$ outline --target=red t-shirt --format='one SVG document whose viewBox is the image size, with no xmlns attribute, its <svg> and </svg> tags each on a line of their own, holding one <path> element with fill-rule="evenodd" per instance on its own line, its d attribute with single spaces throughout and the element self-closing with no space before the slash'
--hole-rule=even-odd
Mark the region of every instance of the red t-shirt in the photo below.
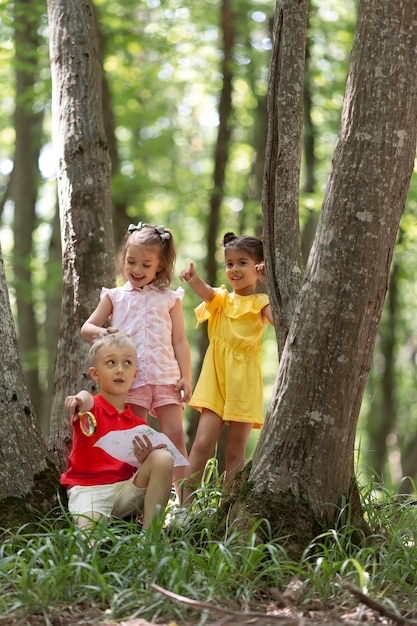
<svg viewBox="0 0 417 626">
<path fill-rule="evenodd" d="M 94 397 L 94 405 L 91 410 L 97 421 L 96 431 L 91 437 L 87 437 L 81 432 L 79 419 L 73 425 L 73 441 L 72 448 L 68 461 L 68 470 L 61 475 L 61 484 L 67 489 L 76 485 L 86 486 L 110 484 L 129 479 L 138 468 L 118 460 L 100 448 L 93 446 L 100 438 L 112 431 L 129 429 L 139 425 L 147 425 L 146 421 L 133 414 L 129 405 L 125 405 L 125 410 L 121 413 L 99 394 Z"/>
</svg>

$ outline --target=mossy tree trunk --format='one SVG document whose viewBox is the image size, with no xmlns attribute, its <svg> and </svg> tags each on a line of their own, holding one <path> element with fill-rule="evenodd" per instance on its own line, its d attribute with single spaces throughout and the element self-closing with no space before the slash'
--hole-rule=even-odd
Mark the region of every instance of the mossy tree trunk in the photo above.
<svg viewBox="0 0 417 626">
<path fill-rule="evenodd" d="M 354 449 L 357 422 L 387 288 L 394 246 L 414 163 L 417 127 L 417 4 L 408 0 L 397 0 L 394 12 L 390 0 L 369 0 L 361 3 L 347 81 L 339 135 L 316 235 L 282 355 L 278 374 L 267 417 L 250 470 L 248 484 L 232 508 L 235 518 L 267 518 L 277 536 L 287 536 L 290 552 L 300 555 L 305 546 L 316 534 L 333 526 L 341 503 L 348 502 L 351 524 L 366 529 L 355 482 Z M 276 223 L 283 191 L 278 177 L 275 186 L 267 186 L 264 208 L 270 223 Z M 275 64 L 294 44 L 294 37 L 282 30 L 275 42 Z M 285 2 L 278 1 L 276 19 L 285 25 Z M 266 250 L 273 264 L 272 245 Z M 271 88 L 278 90 L 280 86 L 272 80 Z"/>
</svg>

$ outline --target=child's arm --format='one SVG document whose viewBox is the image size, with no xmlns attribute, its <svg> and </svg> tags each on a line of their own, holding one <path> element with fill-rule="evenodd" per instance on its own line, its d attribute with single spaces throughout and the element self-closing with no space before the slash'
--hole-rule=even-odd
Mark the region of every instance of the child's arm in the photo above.
<svg viewBox="0 0 417 626">
<path fill-rule="evenodd" d="M 263 318 L 266 318 L 273 327 L 274 325 L 274 320 L 273 320 L 271 307 L 269 304 L 262 309 L 262 314 Z"/>
<path fill-rule="evenodd" d="M 180 378 L 177 383 L 176 389 L 182 391 L 182 398 L 184 402 L 188 402 L 191 396 L 191 358 L 189 344 L 185 332 L 182 304 L 178 299 L 170 312 L 172 323 L 172 342 L 175 355 L 180 371 Z"/>
<path fill-rule="evenodd" d="M 112 302 L 108 294 L 105 294 L 93 312 L 83 325 L 81 329 L 81 334 L 84 339 L 91 342 L 95 340 L 99 336 L 103 334 L 108 334 L 118 332 L 118 328 L 110 327 L 103 329 L 103 325 L 112 313 L 113 307 Z"/>
<path fill-rule="evenodd" d="M 215 293 L 215 289 L 203 281 L 198 275 L 196 271 L 193 263 L 190 263 L 189 268 L 181 272 L 179 277 L 181 281 L 186 281 L 193 290 L 202 300 L 206 302 L 210 302 L 214 297 Z"/>
<path fill-rule="evenodd" d="M 70 412 L 74 416 L 73 421 L 76 421 L 78 418 L 77 412 L 83 412 L 90 411 L 94 404 L 94 398 L 89 392 L 85 390 L 81 390 L 75 395 L 67 396 L 65 400 L 65 406 Z"/>
<path fill-rule="evenodd" d="M 267 279 L 265 271 L 265 263 L 263 262 L 256 265 L 256 270 L 258 278 L 264 285 L 268 286 Z M 262 317 L 267 319 L 271 325 L 274 325 L 272 314 L 272 310 L 269 304 L 262 310 Z"/>
</svg>

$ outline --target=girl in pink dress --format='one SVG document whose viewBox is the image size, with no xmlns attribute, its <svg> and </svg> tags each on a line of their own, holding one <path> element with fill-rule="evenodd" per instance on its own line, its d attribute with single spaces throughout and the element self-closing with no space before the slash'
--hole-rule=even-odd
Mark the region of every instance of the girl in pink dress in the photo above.
<svg viewBox="0 0 417 626">
<path fill-rule="evenodd" d="M 119 270 L 126 283 L 118 288 L 102 288 L 99 304 L 81 328 L 81 335 L 88 341 L 93 341 L 100 334 L 121 331 L 130 336 L 136 345 L 138 361 L 138 374 L 126 398 L 134 413 L 143 419 L 147 419 L 148 412 L 158 419 L 161 432 L 168 436 L 179 451 L 187 458 L 187 454 L 182 420 L 183 404 L 191 398 L 191 364 L 190 349 L 185 333 L 182 300 L 185 291 L 180 287 L 175 291 L 169 289 L 172 280 L 176 255 L 172 232 L 162 226 L 156 226 L 140 222 L 136 225 L 130 224 L 119 255 Z M 180 497 L 178 483 L 185 475 L 186 467 L 175 467 L 174 480 L 178 496 Z M 107 328 L 102 327 L 109 320 L 110 324 Z"/>
</svg>

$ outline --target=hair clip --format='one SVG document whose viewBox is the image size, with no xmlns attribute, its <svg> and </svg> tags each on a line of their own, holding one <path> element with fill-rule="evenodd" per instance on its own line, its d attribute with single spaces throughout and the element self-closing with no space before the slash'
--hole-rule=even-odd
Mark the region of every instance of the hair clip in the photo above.
<svg viewBox="0 0 417 626">
<path fill-rule="evenodd" d="M 156 232 L 158 233 L 162 241 L 165 240 L 169 240 L 171 236 L 169 232 L 166 231 L 164 226 L 162 224 L 161 226 L 155 227 Z"/>
<path fill-rule="evenodd" d="M 146 226 L 148 226 L 149 225 L 141 222 L 137 222 L 139 223 L 135 226 L 134 224 L 130 224 L 127 230 L 129 232 L 127 233 L 132 233 L 136 231 L 141 231 Z"/>
<path fill-rule="evenodd" d="M 163 225 L 155 227 L 150 224 L 144 223 L 139 221 L 137 225 L 130 224 L 127 230 L 129 234 L 133 233 L 133 232 L 142 230 L 146 227 L 154 228 L 156 232 L 159 236 L 162 241 L 171 239 L 171 234 L 167 231 Z"/>
</svg>

